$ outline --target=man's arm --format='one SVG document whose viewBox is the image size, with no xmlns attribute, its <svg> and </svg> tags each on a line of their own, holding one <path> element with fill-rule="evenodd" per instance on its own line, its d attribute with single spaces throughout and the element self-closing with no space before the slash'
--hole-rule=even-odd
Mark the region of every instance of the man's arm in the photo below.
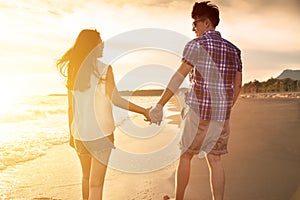
<svg viewBox="0 0 300 200">
<path fill-rule="evenodd" d="M 167 87 L 164 91 L 160 99 L 157 104 L 164 106 L 176 92 L 183 81 L 185 77 L 186 77 L 193 67 L 190 65 L 184 62 L 182 62 L 182 63 L 175 73 L 172 77 Z"/>
<path fill-rule="evenodd" d="M 234 82 L 234 92 L 233 105 L 234 105 L 238 98 L 239 94 L 241 90 L 242 84 L 242 72 L 239 72 L 239 70 L 236 74 Z"/>
<path fill-rule="evenodd" d="M 191 71 L 192 67 L 192 66 L 184 62 L 182 62 L 182 63 L 178 69 L 174 74 L 169 82 L 160 99 L 154 108 L 151 109 L 149 113 L 151 120 L 152 123 L 157 123 L 159 126 L 160 124 L 163 116 L 162 109 L 163 107 L 170 99 L 178 89 L 189 72 Z"/>
</svg>

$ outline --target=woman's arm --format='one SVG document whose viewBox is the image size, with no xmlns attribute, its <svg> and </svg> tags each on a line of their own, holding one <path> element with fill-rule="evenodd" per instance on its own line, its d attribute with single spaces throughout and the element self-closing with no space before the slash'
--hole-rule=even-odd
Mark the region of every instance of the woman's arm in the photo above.
<svg viewBox="0 0 300 200">
<path fill-rule="evenodd" d="M 149 114 L 149 109 L 146 109 L 135 104 L 121 97 L 119 92 L 115 84 L 114 76 L 113 73 L 112 68 L 110 65 L 108 68 L 106 79 L 106 91 L 109 96 L 111 99 L 113 104 L 121 108 L 144 115 L 145 116 L 147 121 L 151 120 L 150 119 Z"/>
</svg>

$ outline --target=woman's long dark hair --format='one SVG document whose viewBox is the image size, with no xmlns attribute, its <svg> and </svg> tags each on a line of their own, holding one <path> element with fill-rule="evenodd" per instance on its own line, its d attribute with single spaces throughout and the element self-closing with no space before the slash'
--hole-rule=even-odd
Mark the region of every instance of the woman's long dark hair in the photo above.
<svg viewBox="0 0 300 200">
<path fill-rule="evenodd" d="M 85 29 L 80 32 L 73 46 L 57 61 L 56 65 L 60 72 L 63 76 L 67 77 L 67 85 L 66 85 L 69 90 L 75 90 L 84 91 L 90 87 L 90 80 L 91 74 L 94 69 L 94 64 L 89 62 L 87 58 L 90 54 L 101 41 L 100 34 L 95 30 Z"/>
</svg>

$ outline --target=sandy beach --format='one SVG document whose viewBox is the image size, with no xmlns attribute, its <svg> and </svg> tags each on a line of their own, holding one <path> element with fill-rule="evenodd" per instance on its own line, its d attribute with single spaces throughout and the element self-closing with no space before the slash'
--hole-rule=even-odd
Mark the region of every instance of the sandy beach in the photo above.
<svg viewBox="0 0 300 200">
<path fill-rule="evenodd" d="M 229 153 L 223 157 L 224 166 L 226 174 L 226 181 L 225 200 L 295 200 L 300 199 L 300 149 L 299 145 L 300 139 L 300 99 L 286 98 L 240 98 L 233 110 L 231 122 L 231 133 L 229 145 Z M 74 150 L 66 144 L 53 146 L 45 155 L 34 160 L 10 167 L 0 171 L 1 177 L 0 199 L 50 199 L 77 200 L 81 199 L 81 174 L 79 161 Z M 135 174 L 123 172 L 109 168 L 107 173 L 104 196 L 104 200 L 160 200 L 164 194 L 174 195 L 174 178 L 177 161 L 176 161 L 155 172 Z M 208 169 L 205 160 L 201 160 L 195 157 L 192 162 L 192 169 L 190 183 L 187 189 L 185 200 L 211 200 L 208 177 Z M 168 117 L 169 122 L 164 130 L 167 137 L 163 137 L 167 142 L 169 132 L 176 131 L 180 122 L 180 115 L 176 114 Z M 117 143 L 123 144 L 132 150 L 145 148 L 145 142 L 127 141 L 126 137 L 120 138 L 116 135 Z M 158 140 L 148 148 L 156 148 L 160 144 Z"/>
</svg>

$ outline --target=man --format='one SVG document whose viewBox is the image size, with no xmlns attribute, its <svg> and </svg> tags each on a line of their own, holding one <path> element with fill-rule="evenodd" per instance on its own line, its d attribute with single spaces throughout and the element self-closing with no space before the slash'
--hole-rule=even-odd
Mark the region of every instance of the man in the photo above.
<svg viewBox="0 0 300 200">
<path fill-rule="evenodd" d="M 219 12 L 218 7 L 208 2 L 195 3 L 192 11 L 193 25 L 193 30 L 196 34 L 196 38 L 187 43 L 183 52 L 182 63 L 171 79 L 161 98 L 153 109 L 150 110 L 150 117 L 152 123 L 160 124 L 162 120 L 162 108 L 175 93 L 187 75 L 190 74 L 190 88 L 186 95 L 185 99 L 188 109 L 183 112 L 184 125 L 182 126 L 181 151 L 182 151 L 177 169 L 175 195 L 175 200 L 183 200 L 185 191 L 189 180 L 191 158 L 202 151 L 206 152 L 206 158 L 210 172 L 211 190 L 213 200 L 222 200 L 224 195 L 225 180 L 225 176 L 221 160 L 221 156 L 227 153 L 227 144 L 229 136 L 229 122 L 232 105 L 236 102 L 241 88 L 242 80 L 242 70 L 241 53 L 239 49 L 231 43 L 221 37 L 220 33 L 215 29 L 219 22 Z M 221 122 L 221 129 L 211 127 L 214 123 L 212 122 Z M 214 135 L 218 139 L 214 141 L 208 134 Z M 165 195 L 164 200 L 171 198 Z M 209 147 L 206 150 L 204 146 Z"/>
</svg>

